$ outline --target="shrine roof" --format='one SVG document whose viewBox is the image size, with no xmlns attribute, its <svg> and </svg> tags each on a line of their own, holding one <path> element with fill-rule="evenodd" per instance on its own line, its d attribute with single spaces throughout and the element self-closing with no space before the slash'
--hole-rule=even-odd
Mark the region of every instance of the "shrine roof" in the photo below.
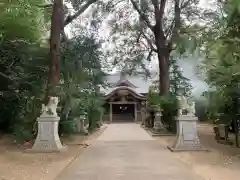
<svg viewBox="0 0 240 180">
<path fill-rule="evenodd" d="M 113 87 L 112 92 L 111 90 L 108 94 L 107 93 L 104 97 L 107 99 L 113 95 L 114 95 L 114 93 L 118 92 L 120 89 L 120 91 L 123 90 L 127 90 L 131 93 L 133 93 L 131 94 L 139 99 L 145 99 L 147 98 L 143 95 L 139 93 L 138 93 L 134 90 L 135 89 L 127 86 L 119 86 L 114 88 Z"/>
<path fill-rule="evenodd" d="M 130 88 L 138 94 L 147 93 L 148 93 L 149 87 L 152 85 L 153 81 L 157 79 L 157 74 L 155 74 L 153 73 L 150 78 L 146 78 L 145 76 L 141 74 L 129 76 L 130 75 L 125 75 L 125 76 L 122 80 L 121 77 L 121 73 L 116 73 L 112 74 L 109 74 L 106 78 L 107 83 L 111 84 L 110 85 L 110 87 L 105 89 L 102 88 L 101 90 L 104 94 L 108 94 L 117 89 L 121 83 L 126 83 L 127 85 L 129 81 L 130 85 L 129 88 Z"/>
</svg>

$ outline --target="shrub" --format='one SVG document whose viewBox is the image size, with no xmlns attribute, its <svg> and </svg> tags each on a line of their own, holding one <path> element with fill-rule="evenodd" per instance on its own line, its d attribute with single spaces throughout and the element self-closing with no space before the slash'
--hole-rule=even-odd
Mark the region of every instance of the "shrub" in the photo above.
<svg viewBox="0 0 240 180">
<path fill-rule="evenodd" d="M 176 132 L 176 126 L 175 117 L 177 116 L 179 107 L 177 99 L 175 95 L 170 94 L 166 96 L 160 96 L 156 93 L 150 90 L 148 96 L 148 103 L 150 107 L 155 106 L 160 106 L 162 110 L 162 122 L 166 128 L 168 130 L 172 132 Z"/>
<path fill-rule="evenodd" d="M 178 114 L 178 110 L 179 106 L 176 96 L 171 94 L 166 96 L 161 97 L 160 105 L 162 110 L 162 121 L 167 130 L 168 130 L 175 133 L 176 131 L 176 123 L 175 119 Z"/>
</svg>

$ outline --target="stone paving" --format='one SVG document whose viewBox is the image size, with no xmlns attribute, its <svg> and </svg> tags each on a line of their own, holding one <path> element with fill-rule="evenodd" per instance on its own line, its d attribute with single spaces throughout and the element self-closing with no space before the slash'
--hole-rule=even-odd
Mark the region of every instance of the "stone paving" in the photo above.
<svg viewBox="0 0 240 180">
<path fill-rule="evenodd" d="M 192 172 L 191 168 L 185 164 L 172 157 L 172 153 L 163 145 L 154 140 L 146 131 L 141 128 L 139 124 L 130 123 L 128 124 L 109 124 L 104 133 L 97 139 L 93 141 L 91 146 L 65 171 L 63 173 L 57 180 L 202 180 L 202 178 Z"/>
</svg>

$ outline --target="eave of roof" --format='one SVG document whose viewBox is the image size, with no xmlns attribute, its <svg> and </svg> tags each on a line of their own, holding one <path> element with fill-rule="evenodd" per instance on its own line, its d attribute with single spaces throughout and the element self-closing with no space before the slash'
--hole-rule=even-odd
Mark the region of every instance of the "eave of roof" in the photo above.
<svg viewBox="0 0 240 180">
<path fill-rule="evenodd" d="M 108 99 L 110 97 L 116 92 L 120 90 L 127 90 L 131 92 L 135 97 L 136 95 L 136 98 L 144 100 L 146 100 L 146 97 L 145 96 L 141 94 L 136 92 L 133 88 L 126 86 L 121 86 L 113 88 L 113 90 L 104 96 L 104 99 Z"/>
</svg>

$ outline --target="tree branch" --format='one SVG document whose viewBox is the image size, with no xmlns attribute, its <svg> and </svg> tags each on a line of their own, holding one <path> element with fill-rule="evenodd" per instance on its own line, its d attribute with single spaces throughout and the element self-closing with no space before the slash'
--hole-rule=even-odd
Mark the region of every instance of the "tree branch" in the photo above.
<svg viewBox="0 0 240 180">
<path fill-rule="evenodd" d="M 68 38 L 64 30 L 64 28 L 61 32 L 61 36 L 62 34 L 61 39 L 61 43 L 66 42 L 67 42 Z"/>
<path fill-rule="evenodd" d="M 157 52 L 157 49 L 153 46 L 152 41 L 143 31 L 142 33 L 143 37 L 145 38 L 150 47 L 152 51 Z"/>
<path fill-rule="evenodd" d="M 189 0 L 185 1 L 181 1 L 183 2 L 181 3 L 180 8 L 183 9 L 187 7 L 193 0 Z"/>
<path fill-rule="evenodd" d="M 153 6 L 154 4 L 155 18 L 156 22 L 155 29 L 155 36 L 160 36 L 163 41 L 164 38 L 164 40 L 166 39 L 164 35 L 162 21 L 163 21 L 163 17 L 166 5 L 166 1 L 168 0 L 161 0 L 160 3 L 160 8 L 159 5 L 158 0 L 152 0 Z"/>
<path fill-rule="evenodd" d="M 149 28 L 153 31 L 153 29 L 154 29 L 149 20 L 147 16 L 142 12 L 138 6 L 138 5 L 134 0 L 130 0 L 134 8 L 138 13 L 139 15 L 144 21 Z"/>
<path fill-rule="evenodd" d="M 167 30 L 166 28 L 165 35 L 166 39 L 168 39 L 168 38 L 171 34 L 173 31 L 174 26 L 175 22 L 174 20 L 173 20 L 169 28 Z"/>
<path fill-rule="evenodd" d="M 179 33 L 180 25 L 181 25 L 181 21 L 180 14 L 181 16 L 180 0 L 175 0 L 174 11 L 175 12 L 174 17 L 174 23 L 175 21 L 172 32 L 172 36 L 170 38 L 168 43 L 168 47 L 171 48 L 172 46 L 173 41 L 178 37 Z"/>
<path fill-rule="evenodd" d="M 180 34 L 184 33 L 190 35 L 188 34 L 192 34 L 197 35 L 194 33 L 200 32 L 206 29 L 206 27 L 202 26 L 204 27 L 201 27 L 191 28 L 191 25 L 187 26 L 186 29 L 185 27 L 183 31 L 182 28 L 180 32 L 182 33 Z"/>
<path fill-rule="evenodd" d="M 151 49 L 147 57 L 147 61 L 151 62 L 149 61 L 151 61 L 151 57 L 153 52 L 153 50 Z"/>
<path fill-rule="evenodd" d="M 151 0 L 152 3 L 154 7 L 155 20 L 157 21 L 158 12 L 159 8 L 158 4 L 158 0 Z M 156 24 L 157 24 L 157 23 L 156 22 Z"/>
<path fill-rule="evenodd" d="M 75 14 L 71 15 L 69 15 L 66 19 L 64 23 L 64 27 L 71 23 L 71 22 L 84 12 L 89 6 L 97 1 L 98 0 L 88 0 Z"/>
<path fill-rule="evenodd" d="M 5 74 L 1 72 L 0 71 L 0 76 L 4 77 L 4 78 L 12 80 L 10 77 Z"/>
<path fill-rule="evenodd" d="M 46 8 L 53 7 L 53 4 L 46 4 L 44 5 L 37 5 L 37 7 L 42 8 Z"/>
<path fill-rule="evenodd" d="M 139 43 L 141 35 L 142 35 L 142 33 L 141 31 L 137 37 L 137 43 Z"/>
<path fill-rule="evenodd" d="M 159 15 L 161 17 L 158 17 L 162 20 L 164 13 L 166 5 L 166 1 L 168 0 L 161 0 L 160 4 L 160 8 L 158 16 Z"/>
<path fill-rule="evenodd" d="M 149 46 L 144 43 L 145 42 L 141 42 L 147 50 L 148 48 L 149 50 Z"/>
</svg>

